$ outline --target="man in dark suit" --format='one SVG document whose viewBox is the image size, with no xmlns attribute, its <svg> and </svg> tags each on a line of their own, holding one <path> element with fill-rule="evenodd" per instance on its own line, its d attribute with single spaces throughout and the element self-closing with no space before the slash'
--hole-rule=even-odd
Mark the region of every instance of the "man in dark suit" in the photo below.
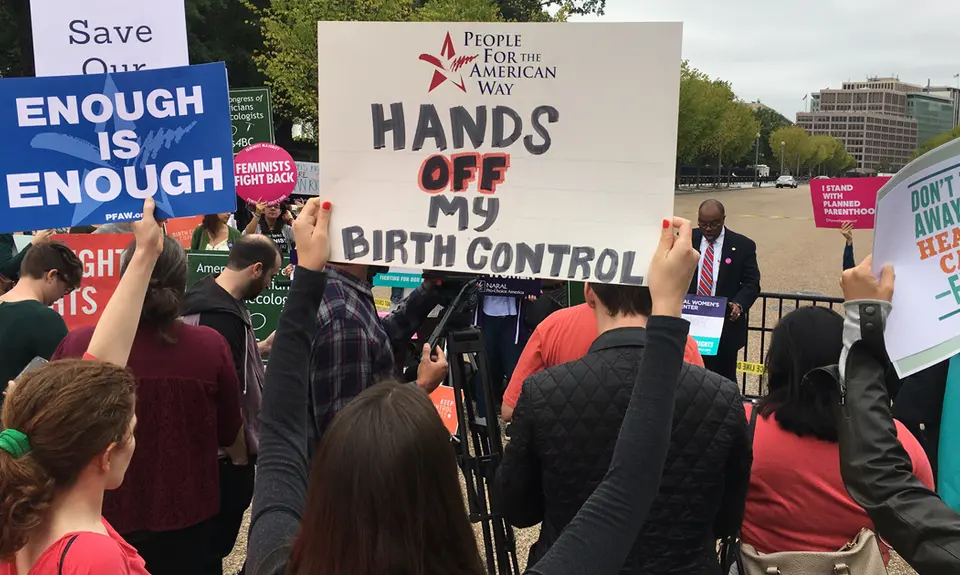
<svg viewBox="0 0 960 575">
<path fill-rule="evenodd" d="M 727 298 L 727 314 L 716 356 L 704 356 L 704 363 L 706 368 L 732 380 L 736 379 L 738 351 L 746 345 L 747 331 L 747 314 L 760 292 L 760 274 L 756 254 L 756 245 L 754 241 L 725 227 L 725 208 L 718 200 L 710 199 L 701 204 L 698 215 L 698 229 L 693 232 L 693 245 L 701 254 L 698 272 L 692 281 L 689 294 Z"/>
</svg>

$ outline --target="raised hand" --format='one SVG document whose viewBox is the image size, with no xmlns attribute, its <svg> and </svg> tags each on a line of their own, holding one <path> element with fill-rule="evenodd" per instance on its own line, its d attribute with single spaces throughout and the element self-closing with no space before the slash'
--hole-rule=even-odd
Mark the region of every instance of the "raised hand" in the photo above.
<svg viewBox="0 0 960 575">
<path fill-rule="evenodd" d="M 321 271 L 327 263 L 330 253 L 329 228 L 330 216 L 332 207 L 330 202 L 322 202 L 317 198 L 312 198 L 306 204 L 294 222 L 293 227 L 294 238 L 297 248 L 298 266 L 315 271 Z"/>
<path fill-rule="evenodd" d="M 847 245 L 853 245 L 853 236 L 854 222 L 846 222 L 842 224 L 841 231 L 842 236 L 845 238 Z"/>
<path fill-rule="evenodd" d="M 151 196 L 144 201 L 143 213 L 140 220 L 132 224 L 136 245 L 136 252 L 155 257 L 154 258 L 158 257 L 163 250 L 164 240 L 164 232 L 161 223 L 156 220 L 154 215 L 156 205 L 154 200 Z"/>
<path fill-rule="evenodd" d="M 841 280 L 841 288 L 843 292 L 845 301 L 865 300 L 886 301 L 891 301 L 894 292 L 895 274 L 893 266 L 887 263 L 882 269 L 879 282 L 872 272 L 872 255 L 868 255 L 866 259 L 858 266 L 842 273 Z"/>
<path fill-rule="evenodd" d="M 671 220 L 663 220 L 663 227 L 659 244 L 652 259 L 649 269 L 649 286 L 653 307 L 652 314 L 680 317 L 684 298 L 688 290 L 699 261 L 699 254 L 692 244 L 692 228 L 689 220 L 675 217 Z"/>
<path fill-rule="evenodd" d="M 33 245 L 38 245 L 49 241 L 54 234 L 54 230 L 48 230 L 39 230 L 35 232 L 32 238 L 31 243 Z"/>
</svg>

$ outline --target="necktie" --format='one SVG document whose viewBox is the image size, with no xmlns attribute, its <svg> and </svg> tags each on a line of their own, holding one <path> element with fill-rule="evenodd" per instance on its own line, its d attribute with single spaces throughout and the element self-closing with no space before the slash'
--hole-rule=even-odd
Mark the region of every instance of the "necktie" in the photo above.
<svg viewBox="0 0 960 575">
<path fill-rule="evenodd" d="M 708 241 L 707 248 L 702 262 L 697 294 L 700 296 L 712 296 L 714 283 L 714 266 L 715 246 L 714 242 Z"/>
</svg>

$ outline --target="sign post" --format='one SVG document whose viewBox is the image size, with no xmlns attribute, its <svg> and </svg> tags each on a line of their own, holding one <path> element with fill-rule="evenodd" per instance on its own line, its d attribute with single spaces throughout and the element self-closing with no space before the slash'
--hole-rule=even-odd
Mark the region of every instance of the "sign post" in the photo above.
<svg viewBox="0 0 960 575">
<path fill-rule="evenodd" d="M 126 72 L 183 66 L 189 65 L 184 0 L 154 0 L 150 2 L 132 2 L 128 0 L 30 0 L 30 11 L 36 76 L 64 76 Z"/>
<path fill-rule="evenodd" d="M 678 23 L 581 24 L 320 22 L 318 26 L 320 189 L 335 206 L 331 221 L 332 261 L 397 266 L 486 275 L 644 285 L 649 262 L 659 240 L 662 220 L 673 215 L 682 26 Z M 623 73 L 622 64 L 629 61 L 630 74 Z"/>
<path fill-rule="evenodd" d="M 254 143 L 274 143 L 274 131 L 270 93 L 269 88 L 254 88 L 234 89 L 230 90 L 230 107 L 233 141 L 233 153 L 235 154 Z"/>
<path fill-rule="evenodd" d="M 5 153 L 0 156 L 0 233 L 139 220 L 145 197 L 155 198 L 158 219 L 228 212 L 236 209 L 225 64 L 218 63 L 94 76 L 66 76 L 0 79 L 0 131 L 5 137 Z"/>
</svg>

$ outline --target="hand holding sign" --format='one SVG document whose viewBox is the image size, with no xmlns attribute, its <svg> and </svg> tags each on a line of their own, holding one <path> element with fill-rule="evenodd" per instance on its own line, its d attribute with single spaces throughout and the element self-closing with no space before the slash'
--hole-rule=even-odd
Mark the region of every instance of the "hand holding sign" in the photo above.
<svg viewBox="0 0 960 575">
<path fill-rule="evenodd" d="M 294 222 L 293 227 L 294 236 L 297 247 L 298 265 L 310 270 L 321 271 L 325 266 L 330 255 L 329 224 L 332 204 L 315 198 L 309 201 Z"/>
<path fill-rule="evenodd" d="M 156 205 L 153 197 L 145 199 L 144 204 L 142 218 L 138 221 L 133 223 L 132 226 L 136 243 L 136 251 L 154 259 L 158 257 L 163 250 L 165 234 L 161 223 L 156 220 L 154 216 Z"/>
<path fill-rule="evenodd" d="M 663 227 L 660 240 L 650 265 L 649 284 L 653 306 L 653 315 L 681 316 L 684 298 L 688 290 L 699 261 L 699 253 L 692 246 L 692 228 L 689 220 L 675 217 L 671 220 L 663 220 Z"/>
<path fill-rule="evenodd" d="M 870 255 L 858 266 L 844 272 L 841 281 L 841 286 L 845 301 L 868 300 L 892 302 L 894 290 L 895 274 L 893 266 L 889 264 L 883 266 L 879 282 L 874 276 L 872 270 L 872 255 Z"/>
</svg>

